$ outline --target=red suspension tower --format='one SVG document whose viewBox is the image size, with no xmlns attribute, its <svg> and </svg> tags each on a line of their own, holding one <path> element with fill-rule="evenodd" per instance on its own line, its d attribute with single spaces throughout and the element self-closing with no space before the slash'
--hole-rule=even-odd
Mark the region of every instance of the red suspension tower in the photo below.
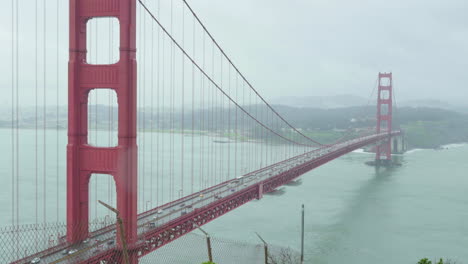
<svg viewBox="0 0 468 264">
<path fill-rule="evenodd" d="M 377 97 L 377 133 L 391 133 L 392 129 L 392 73 L 379 73 L 378 92 Z M 391 162 L 391 155 L 392 151 L 391 146 L 391 142 L 390 138 L 380 145 L 377 146 L 376 151 L 376 160 L 379 164 L 383 159 L 386 163 Z M 382 160 L 382 155 L 384 157 Z"/>
<path fill-rule="evenodd" d="M 137 263 L 137 256 L 131 250 L 137 239 L 137 155 L 136 134 L 137 88 L 136 75 L 137 71 L 136 52 L 136 0 L 70 0 L 70 33 L 69 37 L 70 53 L 69 57 L 68 134 L 67 157 L 67 240 L 73 243 L 81 241 L 88 236 L 89 198 L 89 181 L 92 173 L 110 174 L 115 179 L 117 198 L 117 208 L 123 221 L 126 240 L 130 250 L 130 263 Z M 118 146 L 109 148 L 89 146 L 88 141 L 88 94 L 93 89 L 111 89 L 116 92 L 118 100 Z M 86 57 L 87 51 L 86 42 L 87 34 L 86 30 L 89 19 L 101 17 L 117 18 L 120 26 L 120 59 L 116 64 L 102 65 L 92 65 L 87 63 Z"/>
</svg>

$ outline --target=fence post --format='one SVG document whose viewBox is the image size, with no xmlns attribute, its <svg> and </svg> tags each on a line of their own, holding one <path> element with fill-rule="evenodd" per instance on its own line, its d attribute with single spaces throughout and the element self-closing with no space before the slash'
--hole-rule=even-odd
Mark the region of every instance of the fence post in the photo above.
<svg viewBox="0 0 468 264">
<path fill-rule="evenodd" d="M 99 200 L 98 202 L 116 214 L 116 216 L 120 231 L 120 237 L 122 242 L 123 250 L 124 264 L 129 264 L 129 257 L 127 248 L 127 244 L 126 242 L 124 229 L 123 222 L 121 218 L 118 210 L 103 202 Z"/>
<path fill-rule="evenodd" d="M 208 253 L 209 261 L 212 262 L 213 262 L 212 254 L 211 241 L 210 237 L 208 234 L 206 237 L 207 241 Z"/>
<path fill-rule="evenodd" d="M 304 217 L 305 213 L 304 204 L 302 204 L 302 217 L 301 234 L 301 256 L 300 263 L 303 264 L 304 262 Z"/>
<path fill-rule="evenodd" d="M 197 223 L 193 222 L 192 222 L 199 230 L 205 234 L 207 242 L 208 256 L 210 262 L 213 262 L 212 253 L 211 242 L 210 235 L 200 227 Z"/>
<path fill-rule="evenodd" d="M 268 245 L 264 239 L 256 232 L 255 233 L 263 243 L 264 245 L 264 250 L 265 260 L 265 264 L 268 264 Z"/>
</svg>

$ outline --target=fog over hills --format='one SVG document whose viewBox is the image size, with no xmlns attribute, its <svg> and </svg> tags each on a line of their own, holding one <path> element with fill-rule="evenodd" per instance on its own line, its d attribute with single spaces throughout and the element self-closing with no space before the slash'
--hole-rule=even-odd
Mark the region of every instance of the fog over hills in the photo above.
<svg viewBox="0 0 468 264">
<path fill-rule="evenodd" d="M 297 97 L 291 96 L 273 99 L 271 103 L 278 105 L 282 105 L 294 107 L 320 108 L 324 109 L 339 108 L 349 107 L 356 106 L 362 106 L 367 104 L 369 100 L 365 98 L 359 96 L 353 95 L 338 95 L 334 96 L 311 96 Z"/>
<path fill-rule="evenodd" d="M 350 95 L 342 94 L 344 95 L 324 96 L 314 96 L 296 97 L 292 96 L 272 99 L 271 102 L 274 104 L 302 108 L 310 108 L 331 109 L 353 107 L 358 106 L 375 105 L 375 94 L 370 98 L 366 98 L 354 95 Z M 450 102 L 437 99 L 404 100 L 399 101 L 397 97 L 396 102 L 398 107 L 421 107 L 436 108 L 466 113 L 468 113 L 468 104 L 463 104 L 459 102 Z"/>
<path fill-rule="evenodd" d="M 438 101 L 420 101 L 411 103 L 412 107 L 399 105 L 394 110 L 394 129 L 403 129 L 408 140 L 408 145 L 413 148 L 436 148 L 442 145 L 453 143 L 468 142 L 468 113 L 432 107 L 425 107 L 424 105 L 438 105 L 444 108 L 456 108 L 448 104 Z M 294 102 L 291 98 L 280 103 L 272 106 L 287 120 L 293 125 L 321 142 L 330 143 L 335 139 L 340 137 L 344 130 L 367 128 L 375 126 L 376 110 L 375 105 L 338 107 L 343 97 L 332 97 L 337 100 L 330 99 L 322 101 L 321 108 L 317 106 L 311 107 L 289 106 L 284 104 Z M 236 119 L 243 125 L 244 132 L 255 129 L 255 123 L 247 122 L 249 118 L 244 115 L 239 115 L 239 119 L 236 118 L 236 112 L 234 108 L 207 107 L 203 109 L 197 109 L 192 113 L 186 109 L 184 114 L 178 109 L 170 110 L 161 108 L 157 109 L 139 108 L 138 127 L 144 130 L 164 130 L 169 131 L 192 128 L 198 131 L 213 131 L 217 133 L 232 133 L 232 128 L 236 127 Z M 45 120 L 43 114 L 43 108 L 25 107 L 19 109 L 19 127 L 29 129 L 46 127 L 50 129 L 67 129 L 67 108 L 63 106 L 58 107 L 59 115 L 56 111 L 57 107 L 47 107 Z M 105 105 L 91 105 L 89 115 L 89 129 L 116 129 L 118 123 L 117 116 L 117 107 Z M 267 125 L 279 129 L 285 129 L 284 123 L 279 125 L 266 115 L 260 114 L 268 112 L 265 105 L 243 105 L 244 109 L 251 113 L 260 113 L 255 117 Z M 12 128 L 12 120 L 11 109 L 4 107 L 0 109 L 0 128 Z M 359 97 L 354 97 L 355 102 L 359 102 Z M 323 108 L 332 105 L 336 107 Z M 207 122 L 210 120 L 216 120 L 216 122 Z M 345 104 L 352 101 L 344 101 Z"/>
</svg>

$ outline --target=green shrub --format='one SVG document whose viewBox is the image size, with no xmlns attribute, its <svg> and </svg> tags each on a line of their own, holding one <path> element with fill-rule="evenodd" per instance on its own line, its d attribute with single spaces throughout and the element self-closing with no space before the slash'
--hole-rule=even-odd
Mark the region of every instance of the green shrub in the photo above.
<svg viewBox="0 0 468 264">
<path fill-rule="evenodd" d="M 419 264 L 432 264 L 432 262 L 426 258 L 421 259 L 418 263 Z"/>
<path fill-rule="evenodd" d="M 444 261 L 441 257 L 438 262 L 434 264 L 455 264 L 455 262 L 448 259 L 447 259 Z M 431 261 L 426 258 L 424 258 L 420 260 L 417 264 L 432 264 L 432 261 Z"/>
</svg>

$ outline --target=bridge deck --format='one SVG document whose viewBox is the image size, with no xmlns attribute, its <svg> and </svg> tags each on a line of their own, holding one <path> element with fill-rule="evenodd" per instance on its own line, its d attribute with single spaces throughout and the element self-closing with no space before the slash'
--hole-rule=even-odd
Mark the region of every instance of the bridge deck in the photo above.
<svg viewBox="0 0 468 264">
<path fill-rule="evenodd" d="M 250 201 L 261 198 L 264 193 L 268 193 L 313 169 L 345 154 L 369 144 L 373 144 L 399 134 L 399 130 L 390 134 L 384 133 L 371 135 L 316 149 L 236 178 L 174 201 L 140 214 L 138 218 L 138 230 L 139 242 L 132 250 L 137 251 L 140 257 L 145 255 L 195 229 L 196 225 L 201 226 L 234 209 Z M 12 263 L 30 263 L 35 258 L 40 258 L 42 263 L 101 263 L 102 259 L 112 264 L 119 257 L 121 253 L 116 242 L 115 226 L 111 225 L 90 234 L 89 240 L 85 243 L 75 244 L 63 243 L 55 247 Z M 67 251 L 73 249 L 77 251 L 67 256 Z"/>
</svg>

